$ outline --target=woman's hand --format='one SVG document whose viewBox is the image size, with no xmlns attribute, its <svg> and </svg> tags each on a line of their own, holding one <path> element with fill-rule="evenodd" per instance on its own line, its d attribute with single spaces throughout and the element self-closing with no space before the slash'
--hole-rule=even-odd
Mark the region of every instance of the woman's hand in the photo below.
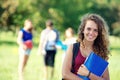
<svg viewBox="0 0 120 80">
<path fill-rule="evenodd" d="M 77 74 L 79 74 L 83 76 L 88 76 L 89 72 L 89 71 L 83 63 L 79 68 Z"/>
<path fill-rule="evenodd" d="M 28 49 L 26 45 L 24 43 L 23 45 L 23 49 L 26 50 Z"/>
</svg>

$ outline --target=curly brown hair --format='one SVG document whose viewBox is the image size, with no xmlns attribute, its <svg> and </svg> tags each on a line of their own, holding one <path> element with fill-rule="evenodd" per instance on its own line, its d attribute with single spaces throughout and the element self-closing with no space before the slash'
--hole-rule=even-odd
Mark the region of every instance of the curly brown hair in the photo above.
<svg viewBox="0 0 120 80">
<path fill-rule="evenodd" d="M 78 39 L 77 41 L 81 43 L 82 45 L 84 37 L 84 36 L 83 32 L 87 21 L 90 20 L 94 21 L 97 25 L 98 27 L 98 35 L 94 42 L 93 47 L 93 51 L 104 59 L 107 59 L 108 58 L 109 50 L 109 41 L 108 34 L 109 36 L 108 27 L 106 23 L 102 17 L 97 14 L 87 14 L 84 16 L 83 17 L 81 20 L 81 24 L 78 30 L 78 36 L 79 34 Z"/>
</svg>

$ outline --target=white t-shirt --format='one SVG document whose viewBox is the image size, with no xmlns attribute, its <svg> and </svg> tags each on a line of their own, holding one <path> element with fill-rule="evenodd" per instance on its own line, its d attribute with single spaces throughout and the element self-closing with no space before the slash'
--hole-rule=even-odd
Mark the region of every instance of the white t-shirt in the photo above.
<svg viewBox="0 0 120 80">
<path fill-rule="evenodd" d="M 43 42 L 43 49 L 48 50 L 55 50 L 57 48 L 55 47 L 56 41 L 55 43 L 57 36 L 57 35 L 55 31 L 53 30 L 48 29 L 44 29 L 41 33 L 41 35 L 40 40 L 42 44 Z"/>
</svg>

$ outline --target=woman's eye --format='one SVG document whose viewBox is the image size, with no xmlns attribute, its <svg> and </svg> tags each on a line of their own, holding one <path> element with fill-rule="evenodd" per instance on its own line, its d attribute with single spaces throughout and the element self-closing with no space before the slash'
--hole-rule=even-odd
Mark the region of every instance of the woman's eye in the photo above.
<svg viewBox="0 0 120 80">
<path fill-rule="evenodd" d="M 98 30 L 96 29 L 93 31 L 98 32 Z"/>
<path fill-rule="evenodd" d="M 92 28 L 88 28 L 86 29 L 90 31 L 91 29 Z"/>
</svg>

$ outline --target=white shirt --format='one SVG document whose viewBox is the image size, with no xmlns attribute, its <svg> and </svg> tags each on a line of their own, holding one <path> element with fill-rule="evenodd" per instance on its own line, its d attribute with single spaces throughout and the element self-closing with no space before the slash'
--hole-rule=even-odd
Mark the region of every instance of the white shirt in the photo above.
<svg viewBox="0 0 120 80">
<path fill-rule="evenodd" d="M 57 35 L 55 31 L 53 30 L 48 29 L 44 29 L 41 33 L 40 42 L 43 43 L 43 47 L 42 45 L 43 49 L 50 50 L 55 50 L 56 49 L 55 46 L 55 41 L 57 37 Z"/>
</svg>

